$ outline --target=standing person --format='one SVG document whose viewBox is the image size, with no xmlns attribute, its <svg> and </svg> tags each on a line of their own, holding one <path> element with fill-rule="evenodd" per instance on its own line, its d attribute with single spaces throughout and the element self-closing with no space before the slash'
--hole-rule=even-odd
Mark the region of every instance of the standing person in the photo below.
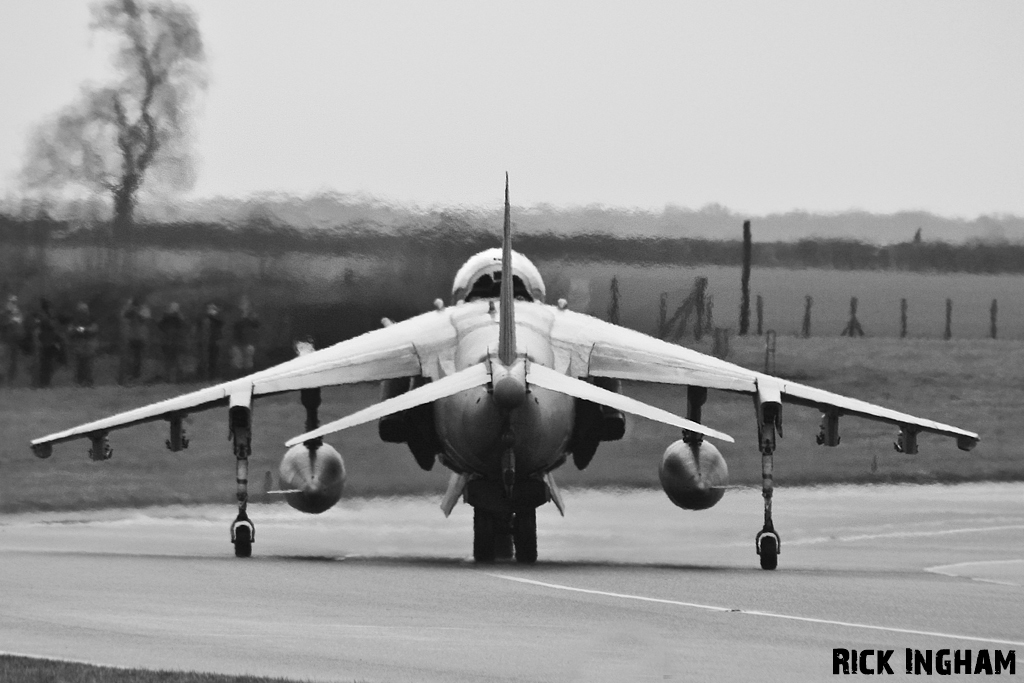
<svg viewBox="0 0 1024 683">
<path fill-rule="evenodd" d="M 232 364 L 236 377 L 244 376 L 253 372 L 257 338 L 260 322 L 251 308 L 248 298 L 243 296 L 240 302 L 240 316 L 233 326 Z"/>
<path fill-rule="evenodd" d="M 54 370 L 62 355 L 64 345 L 58 323 L 52 314 L 50 302 L 43 297 L 40 301 L 40 309 L 33 322 L 34 346 L 36 350 L 38 375 L 36 383 L 37 387 L 50 387 Z"/>
<path fill-rule="evenodd" d="M 131 298 L 122 313 L 122 325 L 126 343 L 124 348 L 127 376 L 132 379 L 140 379 L 143 371 L 144 357 L 149 335 L 150 311 L 141 298 Z"/>
<path fill-rule="evenodd" d="M 13 294 L 8 297 L 0 324 L 0 337 L 7 355 L 6 372 L 6 380 L 9 384 L 13 384 L 17 376 L 19 356 L 25 343 L 25 330 L 24 317 L 18 303 L 18 297 Z"/>
<path fill-rule="evenodd" d="M 69 328 L 68 334 L 69 344 L 75 368 L 75 382 L 81 386 L 93 386 L 94 382 L 93 365 L 98 346 L 98 325 L 90 312 L 88 305 L 84 302 L 79 302 Z"/>
<path fill-rule="evenodd" d="M 185 346 L 186 322 L 181 313 L 178 303 L 172 301 L 168 306 L 166 311 L 157 324 L 160 335 L 161 350 L 163 356 L 165 380 L 172 383 L 178 383 L 181 378 L 181 355 Z"/>
<path fill-rule="evenodd" d="M 216 379 L 219 375 L 219 362 L 223 332 L 224 322 L 219 309 L 214 302 L 210 302 L 207 306 L 203 322 L 203 333 L 204 357 L 206 361 L 207 379 Z"/>
</svg>

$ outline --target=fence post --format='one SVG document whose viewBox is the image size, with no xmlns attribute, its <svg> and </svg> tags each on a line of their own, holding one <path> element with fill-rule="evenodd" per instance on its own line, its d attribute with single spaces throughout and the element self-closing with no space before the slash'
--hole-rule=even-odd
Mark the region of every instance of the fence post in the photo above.
<svg viewBox="0 0 1024 683">
<path fill-rule="evenodd" d="M 707 305 L 707 278 L 700 276 L 695 279 L 693 293 L 696 310 L 696 318 L 694 332 L 694 337 L 695 341 L 701 341 L 705 332 Z"/>
<path fill-rule="evenodd" d="M 946 312 L 945 319 L 944 340 L 950 340 L 952 335 L 951 332 L 952 306 L 952 300 L 947 297 L 946 304 Z"/>
<path fill-rule="evenodd" d="M 858 301 L 857 297 L 851 297 L 850 306 L 850 318 L 846 326 L 840 336 L 848 336 L 852 337 L 857 336 L 864 337 L 864 332 L 857 318 Z"/>
<path fill-rule="evenodd" d="M 749 286 L 751 266 L 752 250 L 752 239 L 751 234 L 750 221 L 748 220 L 743 222 L 743 240 L 741 286 L 741 306 L 739 328 L 739 335 L 744 336 L 748 334 L 750 311 L 750 297 Z"/>
<path fill-rule="evenodd" d="M 619 324 L 619 286 L 617 276 L 613 276 L 610 287 L 611 289 L 611 301 L 608 313 L 608 321 L 613 324 Z"/>
<path fill-rule="evenodd" d="M 756 298 L 757 331 L 757 336 L 762 336 L 763 332 L 763 319 L 764 315 L 763 298 L 759 293 Z"/>
<path fill-rule="evenodd" d="M 730 352 L 729 345 L 729 337 L 731 332 L 730 328 L 715 327 L 713 331 L 714 334 L 712 355 L 719 358 L 723 359 L 727 358 Z"/>
<path fill-rule="evenodd" d="M 900 338 L 906 338 L 907 334 L 907 320 L 908 304 L 906 298 L 902 298 L 900 305 Z"/>
<path fill-rule="evenodd" d="M 774 374 L 776 365 L 775 361 L 776 353 L 776 332 L 773 330 L 768 330 L 765 336 L 765 349 L 764 372 L 767 374 Z"/>
<path fill-rule="evenodd" d="M 713 314 L 713 295 L 707 294 L 705 298 L 705 302 L 706 313 L 704 323 L 705 332 L 711 332 L 715 328 Z"/>
<path fill-rule="evenodd" d="M 658 339 L 664 339 L 667 333 L 667 303 L 668 293 L 663 291 L 660 296 L 658 331 Z"/>
<path fill-rule="evenodd" d="M 805 295 L 805 307 L 802 325 L 802 336 L 805 338 L 809 338 L 811 334 L 811 310 L 813 303 L 813 298 L 809 295 Z"/>
<path fill-rule="evenodd" d="M 998 311 L 997 300 L 993 298 L 990 310 L 990 336 L 993 340 L 997 338 L 997 315 Z"/>
</svg>

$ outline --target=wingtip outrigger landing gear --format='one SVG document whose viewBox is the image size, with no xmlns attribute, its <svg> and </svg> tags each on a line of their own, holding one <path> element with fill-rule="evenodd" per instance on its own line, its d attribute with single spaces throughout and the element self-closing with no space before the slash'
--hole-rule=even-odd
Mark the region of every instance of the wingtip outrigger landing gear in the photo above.
<svg viewBox="0 0 1024 683">
<path fill-rule="evenodd" d="M 755 398 L 758 422 L 758 433 L 759 447 L 762 457 L 762 494 L 764 502 L 764 524 L 762 530 L 755 536 L 755 547 L 760 560 L 760 565 L 763 570 L 776 570 L 778 563 L 778 557 L 781 547 L 781 540 L 774 527 L 772 518 L 773 478 L 773 455 L 776 443 L 776 428 L 781 437 L 781 396 L 776 388 L 758 386 L 758 392 Z"/>
<path fill-rule="evenodd" d="M 235 556 L 241 558 L 251 557 L 255 533 L 254 525 L 247 515 L 248 459 L 251 453 L 251 394 L 241 396 L 232 395 L 230 399 L 229 416 L 230 435 L 236 459 L 236 474 L 238 509 L 238 514 L 231 526 L 231 540 L 234 546 Z"/>
<path fill-rule="evenodd" d="M 771 447 L 766 447 L 766 440 L 762 438 L 762 494 L 764 502 L 764 524 L 762 530 L 755 536 L 755 547 L 760 560 L 760 567 L 765 570 L 776 570 L 778 562 L 778 556 L 781 546 L 781 540 L 774 528 L 772 517 L 773 475 L 774 425 L 772 425 Z"/>
<path fill-rule="evenodd" d="M 246 558 L 251 557 L 255 533 L 254 525 L 248 517 L 242 505 L 240 510 L 236 518 L 231 527 L 231 540 L 235 550 L 235 556 L 241 558 Z"/>
</svg>

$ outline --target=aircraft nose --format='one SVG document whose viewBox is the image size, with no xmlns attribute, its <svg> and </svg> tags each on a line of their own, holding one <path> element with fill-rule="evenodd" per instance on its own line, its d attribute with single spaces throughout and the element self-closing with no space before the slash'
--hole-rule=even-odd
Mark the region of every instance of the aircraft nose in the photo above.
<svg viewBox="0 0 1024 683">
<path fill-rule="evenodd" d="M 525 384 L 515 377 L 511 376 L 505 376 L 496 382 L 493 387 L 493 400 L 498 407 L 503 410 L 511 410 L 522 404 L 525 399 L 526 393 Z"/>
</svg>

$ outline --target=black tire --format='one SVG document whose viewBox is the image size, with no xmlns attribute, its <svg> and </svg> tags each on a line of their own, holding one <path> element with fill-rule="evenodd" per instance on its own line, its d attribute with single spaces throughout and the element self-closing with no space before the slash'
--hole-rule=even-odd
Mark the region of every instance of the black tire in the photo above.
<svg viewBox="0 0 1024 683">
<path fill-rule="evenodd" d="M 495 540 L 494 517 L 490 512 L 479 507 L 474 507 L 474 527 L 473 556 L 475 561 L 479 563 L 493 563 L 495 559 Z"/>
<path fill-rule="evenodd" d="M 492 517 L 495 528 L 495 560 L 512 560 L 514 556 L 513 521 L 514 516 L 511 514 L 493 514 Z"/>
<path fill-rule="evenodd" d="M 514 529 L 515 559 L 518 563 L 527 564 L 536 563 L 538 555 L 537 546 L 536 510 L 532 508 L 517 512 L 515 516 Z"/>
<path fill-rule="evenodd" d="M 511 560 L 514 555 L 514 546 L 513 535 L 510 533 L 502 533 L 495 536 L 495 560 Z"/>
<path fill-rule="evenodd" d="M 241 558 L 247 558 L 252 556 L 252 542 L 250 532 L 250 528 L 244 524 L 240 524 L 236 529 L 234 542 L 235 556 Z"/>
<path fill-rule="evenodd" d="M 761 539 L 760 552 L 760 565 L 763 570 L 776 570 L 778 562 L 778 549 L 775 537 L 771 535 L 766 535 Z"/>
</svg>

